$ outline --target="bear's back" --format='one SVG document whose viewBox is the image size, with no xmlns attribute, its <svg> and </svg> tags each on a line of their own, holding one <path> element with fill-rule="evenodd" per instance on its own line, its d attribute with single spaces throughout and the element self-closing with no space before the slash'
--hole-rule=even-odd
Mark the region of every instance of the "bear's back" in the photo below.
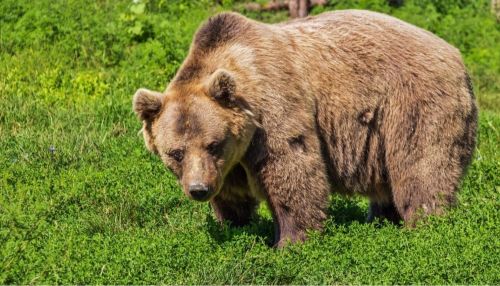
<svg viewBox="0 0 500 286">
<path fill-rule="evenodd" d="M 370 60 L 359 57 L 360 53 L 367 55 L 372 54 L 374 61 L 385 61 L 387 65 L 392 65 L 401 72 L 405 70 L 405 65 L 410 65 L 412 69 L 432 66 L 438 69 L 447 70 L 455 68 L 462 69 L 463 67 L 460 52 L 454 47 L 432 33 L 388 15 L 364 10 L 338 10 L 340 11 L 327 12 L 314 16 L 273 25 L 276 29 L 274 31 L 285 33 L 287 37 L 298 37 L 306 46 L 329 47 L 335 54 L 335 50 L 340 51 L 343 56 L 351 56 L 355 59 Z"/>
</svg>

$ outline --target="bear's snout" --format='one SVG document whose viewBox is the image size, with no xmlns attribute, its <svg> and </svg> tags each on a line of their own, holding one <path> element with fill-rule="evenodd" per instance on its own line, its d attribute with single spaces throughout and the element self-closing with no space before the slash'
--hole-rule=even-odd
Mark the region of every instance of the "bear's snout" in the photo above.
<svg viewBox="0 0 500 286">
<path fill-rule="evenodd" d="M 198 183 L 189 185 L 188 190 L 191 197 L 195 200 L 200 201 L 204 201 L 208 198 L 209 198 L 211 192 L 209 187 L 203 184 Z"/>
</svg>

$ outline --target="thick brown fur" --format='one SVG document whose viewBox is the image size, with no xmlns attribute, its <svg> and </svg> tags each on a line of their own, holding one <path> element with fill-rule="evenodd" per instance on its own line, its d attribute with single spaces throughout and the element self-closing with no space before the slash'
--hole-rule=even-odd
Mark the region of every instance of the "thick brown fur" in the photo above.
<svg viewBox="0 0 500 286">
<path fill-rule="evenodd" d="M 208 185 L 210 201 L 219 220 L 228 220 L 238 225 L 247 224 L 259 200 L 266 200 L 272 212 L 276 226 L 276 243 L 281 246 L 288 241 L 304 240 L 307 229 L 322 229 L 330 192 L 366 195 L 371 201 L 369 219 L 384 218 L 412 225 L 422 215 L 439 214 L 454 201 L 460 180 L 470 162 L 475 145 L 477 122 L 477 110 L 470 81 L 458 50 L 433 34 L 391 17 L 373 12 L 348 10 L 328 13 L 274 25 L 263 24 L 234 13 L 224 13 L 213 17 L 200 28 L 195 37 L 188 56 L 163 95 L 161 108 L 154 117 L 150 114 L 157 107 L 147 108 L 143 105 L 156 97 L 137 95 L 133 107 L 144 123 L 143 131 L 148 148 L 159 154 L 167 166 L 177 174 L 187 195 L 193 181 Z"/>
</svg>

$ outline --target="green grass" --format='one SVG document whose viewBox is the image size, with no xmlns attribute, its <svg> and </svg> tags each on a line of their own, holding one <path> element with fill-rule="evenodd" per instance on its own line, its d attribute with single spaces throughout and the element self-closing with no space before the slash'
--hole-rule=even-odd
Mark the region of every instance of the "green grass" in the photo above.
<svg viewBox="0 0 500 286">
<path fill-rule="evenodd" d="M 163 89 L 184 58 L 196 27 L 209 15 L 233 6 L 228 0 L 223 7 L 216 7 L 208 1 L 150 1 L 144 6 L 127 1 L 25 1 L 5 0 L 0 2 L 0 284 L 159 284 L 211 284 L 215 283 L 306 284 L 395 284 L 500 284 L 500 104 L 500 26 L 489 14 L 487 1 L 452 0 L 448 1 L 408 0 L 404 7 L 397 9 L 387 7 L 382 0 L 334 1 L 325 9 L 355 7 L 372 9 L 392 14 L 433 31 L 460 48 L 473 77 L 481 109 L 480 116 L 479 145 L 472 164 L 462 186 L 457 206 L 443 217 L 433 217 L 412 230 L 385 224 L 366 224 L 367 201 L 361 198 L 348 199 L 332 196 L 330 215 L 324 233 L 313 233 L 306 243 L 281 249 L 271 248 L 273 228 L 269 212 L 262 206 L 259 218 L 248 227 L 236 228 L 218 225 L 208 205 L 190 201 L 180 191 L 174 178 L 155 157 L 144 150 L 142 138 L 137 135 L 140 125 L 131 110 L 131 95 L 141 86 L 159 90 Z M 248 14 L 254 18 L 270 21 L 282 20 L 287 14 Z"/>
</svg>

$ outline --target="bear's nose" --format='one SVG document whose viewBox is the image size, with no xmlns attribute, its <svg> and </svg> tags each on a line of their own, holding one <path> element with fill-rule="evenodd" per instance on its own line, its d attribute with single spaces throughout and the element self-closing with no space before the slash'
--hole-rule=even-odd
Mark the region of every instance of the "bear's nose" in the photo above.
<svg viewBox="0 0 500 286">
<path fill-rule="evenodd" d="M 206 186 L 202 184 L 191 184 L 188 189 L 190 194 L 193 199 L 200 201 L 204 200 L 208 197 L 209 193 L 209 188 Z"/>
</svg>

